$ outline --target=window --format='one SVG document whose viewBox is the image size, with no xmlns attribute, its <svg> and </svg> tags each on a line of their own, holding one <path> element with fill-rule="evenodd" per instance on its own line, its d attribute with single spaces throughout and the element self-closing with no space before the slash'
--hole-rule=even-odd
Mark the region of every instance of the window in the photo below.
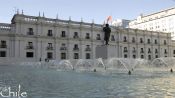
<svg viewBox="0 0 175 98">
<path fill-rule="evenodd" d="M 141 58 L 144 59 L 144 55 L 141 55 Z"/>
<path fill-rule="evenodd" d="M 127 49 L 127 47 L 124 47 L 124 52 L 128 52 Z"/>
<path fill-rule="evenodd" d="M 75 44 L 73 50 L 79 50 L 78 45 L 79 44 Z"/>
<path fill-rule="evenodd" d="M 53 53 L 52 52 L 48 52 L 47 54 L 47 58 L 50 59 L 54 58 L 53 57 Z"/>
<path fill-rule="evenodd" d="M 34 35 L 33 28 L 28 28 L 27 36 L 28 35 Z"/>
<path fill-rule="evenodd" d="M 0 47 L 3 48 L 7 48 L 6 41 L 2 40 L 1 41 L 1 46 Z"/>
<path fill-rule="evenodd" d="M 79 38 L 78 33 L 79 32 L 74 32 L 74 38 Z"/>
<path fill-rule="evenodd" d="M 111 35 L 111 41 L 115 41 L 115 39 L 114 35 Z"/>
<path fill-rule="evenodd" d="M 148 49 L 148 53 L 151 53 L 151 49 L 149 47 Z"/>
<path fill-rule="evenodd" d="M 136 50 L 134 46 L 133 49 L 133 53 L 136 53 Z"/>
<path fill-rule="evenodd" d="M 29 47 L 30 46 L 33 46 L 33 42 L 28 42 Z"/>
<path fill-rule="evenodd" d="M 74 59 L 79 59 L 79 54 L 78 53 L 74 53 Z"/>
<path fill-rule="evenodd" d="M 151 43 L 149 38 L 148 40 L 147 38 L 147 43 L 150 44 Z"/>
<path fill-rule="evenodd" d="M 135 43 L 135 37 L 132 37 L 132 43 Z"/>
<path fill-rule="evenodd" d="M 67 50 L 66 44 L 64 43 L 62 43 L 61 46 L 60 50 Z"/>
<path fill-rule="evenodd" d="M 86 47 L 85 51 L 91 51 L 90 45 L 86 45 Z"/>
<path fill-rule="evenodd" d="M 123 38 L 124 43 L 125 42 L 127 42 L 127 39 L 125 35 Z"/>
<path fill-rule="evenodd" d="M 126 55 L 125 53 L 124 58 L 127 58 L 127 54 Z"/>
<path fill-rule="evenodd" d="M 140 43 L 143 43 L 143 39 L 141 37 L 140 39 Z"/>
<path fill-rule="evenodd" d="M 90 59 L 90 53 L 86 53 L 86 59 Z"/>
<path fill-rule="evenodd" d="M 34 47 L 33 46 L 33 42 L 28 42 L 27 50 L 28 49 L 33 49 Z"/>
<path fill-rule="evenodd" d="M 173 54 L 175 54 L 175 50 L 173 50 Z"/>
<path fill-rule="evenodd" d="M 148 60 L 151 60 L 151 55 L 148 55 Z"/>
<path fill-rule="evenodd" d="M 53 50 L 52 43 L 48 43 L 47 49 L 49 50 Z"/>
<path fill-rule="evenodd" d="M 61 53 L 61 59 L 66 59 L 66 53 Z"/>
<path fill-rule="evenodd" d="M 6 51 L 0 51 L 0 57 L 6 57 Z"/>
<path fill-rule="evenodd" d="M 136 55 L 133 55 L 134 60 L 136 57 Z"/>
<path fill-rule="evenodd" d="M 164 40 L 164 45 L 166 45 L 166 40 Z"/>
<path fill-rule="evenodd" d="M 33 58 L 34 57 L 34 53 L 32 52 L 26 52 L 26 57 L 29 58 Z"/>
<path fill-rule="evenodd" d="M 52 43 L 48 43 L 48 46 L 51 47 L 52 47 Z"/>
<path fill-rule="evenodd" d="M 90 34 L 88 33 L 86 33 L 86 35 L 85 39 L 90 39 Z"/>
<path fill-rule="evenodd" d="M 167 54 L 167 50 L 165 48 L 164 53 Z"/>
<path fill-rule="evenodd" d="M 158 58 L 158 55 L 155 55 L 155 58 Z"/>
<path fill-rule="evenodd" d="M 144 49 L 142 47 L 141 49 L 141 53 L 144 53 Z"/>
<path fill-rule="evenodd" d="M 157 44 L 157 40 L 155 38 L 155 44 Z"/>
<path fill-rule="evenodd" d="M 96 40 L 101 40 L 100 34 L 97 34 Z"/>
<path fill-rule="evenodd" d="M 158 51 L 159 50 L 155 49 L 155 53 L 158 53 Z"/>
<path fill-rule="evenodd" d="M 66 37 L 66 32 L 64 31 L 61 32 L 61 37 Z"/>
<path fill-rule="evenodd" d="M 48 30 L 48 36 L 53 36 L 52 31 L 53 30 Z"/>
</svg>

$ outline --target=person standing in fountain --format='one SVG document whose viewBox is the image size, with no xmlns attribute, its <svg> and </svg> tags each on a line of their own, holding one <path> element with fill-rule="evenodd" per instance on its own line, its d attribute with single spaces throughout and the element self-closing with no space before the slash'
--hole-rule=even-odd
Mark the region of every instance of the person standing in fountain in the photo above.
<svg viewBox="0 0 175 98">
<path fill-rule="evenodd" d="M 131 71 L 129 69 L 128 75 L 131 75 Z"/>
<path fill-rule="evenodd" d="M 170 72 L 173 73 L 173 69 L 171 67 Z"/>
<path fill-rule="evenodd" d="M 106 33 L 104 35 L 105 45 L 110 45 L 108 44 L 109 40 L 111 31 L 111 27 L 110 29 L 109 24 L 105 24 L 107 25 L 103 28 L 103 31 Z"/>
</svg>

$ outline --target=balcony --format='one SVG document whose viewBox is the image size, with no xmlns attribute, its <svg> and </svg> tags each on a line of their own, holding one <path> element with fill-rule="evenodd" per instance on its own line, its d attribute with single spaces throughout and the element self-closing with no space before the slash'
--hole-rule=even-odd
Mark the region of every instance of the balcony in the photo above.
<svg viewBox="0 0 175 98">
<path fill-rule="evenodd" d="M 63 51 L 67 50 L 67 47 L 60 47 L 60 50 Z"/>
<path fill-rule="evenodd" d="M 52 37 L 54 35 L 52 33 L 48 33 L 47 36 Z"/>
<path fill-rule="evenodd" d="M 67 36 L 62 34 L 61 37 L 64 38 Z"/>
<path fill-rule="evenodd" d="M 152 51 L 148 51 L 148 54 L 152 53 L 150 52 Z"/>
<path fill-rule="evenodd" d="M 27 32 L 27 35 L 34 35 L 34 32 Z"/>
<path fill-rule="evenodd" d="M 73 36 L 73 38 L 77 39 L 78 38 L 80 37 L 78 36 Z"/>
<path fill-rule="evenodd" d="M 88 36 L 86 36 L 85 39 L 90 39 L 90 37 Z"/>
<path fill-rule="evenodd" d="M 132 43 L 135 43 L 135 40 L 132 40 Z"/>
<path fill-rule="evenodd" d="M 101 40 L 101 38 L 100 37 L 96 37 L 96 40 Z"/>
<path fill-rule="evenodd" d="M 123 42 L 127 42 L 127 40 L 123 40 Z"/>
<path fill-rule="evenodd" d="M 49 50 L 53 50 L 53 47 L 49 46 L 45 49 Z"/>
<path fill-rule="evenodd" d="M 79 48 L 73 48 L 73 51 L 79 51 Z"/>
<path fill-rule="evenodd" d="M 134 53 L 136 53 L 136 50 L 131 51 Z"/>
<path fill-rule="evenodd" d="M 144 53 L 144 51 L 139 52 L 142 53 Z"/>
<path fill-rule="evenodd" d="M 143 43 L 143 41 L 140 41 L 140 43 Z"/>
<path fill-rule="evenodd" d="M 29 45 L 30 46 L 26 46 L 26 49 L 34 49 L 34 47 Z"/>
<path fill-rule="evenodd" d="M 124 50 L 124 53 L 128 52 L 128 50 Z"/>
<path fill-rule="evenodd" d="M 0 48 L 7 48 L 7 45 L 0 45 Z"/>
<path fill-rule="evenodd" d="M 148 41 L 147 44 L 151 44 L 152 43 Z"/>
<path fill-rule="evenodd" d="M 111 41 L 115 41 L 115 38 L 111 38 Z"/>
<path fill-rule="evenodd" d="M 91 51 L 91 48 L 86 48 L 85 51 Z"/>
</svg>

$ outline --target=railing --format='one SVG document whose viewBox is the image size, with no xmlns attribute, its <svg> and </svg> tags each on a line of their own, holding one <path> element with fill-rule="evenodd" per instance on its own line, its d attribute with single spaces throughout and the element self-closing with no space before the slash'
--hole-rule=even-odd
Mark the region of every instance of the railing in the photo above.
<svg viewBox="0 0 175 98">
<path fill-rule="evenodd" d="M 26 49 L 34 49 L 34 47 L 32 46 L 26 46 Z"/>
<path fill-rule="evenodd" d="M 79 36 L 73 36 L 73 38 L 79 38 Z"/>
<path fill-rule="evenodd" d="M 0 48 L 7 48 L 7 45 L 0 45 Z"/>
<path fill-rule="evenodd" d="M 123 42 L 127 42 L 127 40 L 123 40 Z"/>
<path fill-rule="evenodd" d="M 115 38 L 111 38 L 111 41 L 115 41 Z"/>
<path fill-rule="evenodd" d="M 128 52 L 128 50 L 124 50 L 124 53 Z"/>
<path fill-rule="evenodd" d="M 73 51 L 79 51 L 79 48 L 73 48 Z"/>
<path fill-rule="evenodd" d="M 54 35 L 50 33 L 49 33 L 46 35 L 52 37 Z"/>
<path fill-rule="evenodd" d="M 61 35 L 61 37 L 65 38 L 67 36 L 65 35 Z"/>
<path fill-rule="evenodd" d="M 61 47 L 60 50 L 67 50 L 67 47 Z"/>
<path fill-rule="evenodd" d="M 48 46 L 46 49 L 49 50 L 53 50 L 53 47 Z"/>
<path fill-rule="evenodd" d="M 85 51 L 91 51 L 91 48 L 86 48 Z"/>
<path fill-rule="evenodd" d="M 139 52 L 142 53 L 144 53 L 144 51 Z"/>
<path fill-rule="evenodd" d="M 34 35 L 34 32 L 27 32 L 27 35 Z"/>
<path fill-rule="evenodd" d="M 136 50 L 131 51 L 134 53 L 136 53 Z"/>
<path fill-rule="evenodd" d="M 86 36 L 85 39 L 90 39 L 90 37 L 88 36 Z"/>
<path fill-rule="evenodd" d="M 101 40 L 101 38 L 100 37 L 96 37 L 96 40 Z"/>
</svg>

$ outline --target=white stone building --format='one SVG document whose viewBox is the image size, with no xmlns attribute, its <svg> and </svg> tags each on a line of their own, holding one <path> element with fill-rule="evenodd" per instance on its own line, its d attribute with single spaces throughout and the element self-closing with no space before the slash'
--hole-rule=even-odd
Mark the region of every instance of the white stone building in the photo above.
<svg viewBox="0 0 175 98">
<path fill-rule="evenodd" d="M 124 28 L 128 28 L 129 26 L 129 24 L 130 20 L 122 19 L 117 19 L 113 21 L 112 20 L 112 25 L 118 27 Z"/>
<path fill-rule="evenodd" d="M 175 40 L 175 8 L 168 8 L 170 9 L 166 9 L 159 12 L 154 13 L 147 15 L 141 15 L 136 18 L 138 19 L 132 20 L 129 24 L 129 28 L 139 29 L 144 30 L 155 31 L 159 31 L 169 33 L 171 33 L 172 40 Z"/>
<path fill-rule="evenodd" d="M 55 59 L 59 60 L 64 59 L 96 59 L 95 51 L 98 45 L 103 45 L 104 41 L 104 32 L 102 31 L 103 25 L 96 24 L 92 23 L 76 22 L 71 20 L 67 20 L 53 19 L 37 16 L 29 16 L 21 14 L 15 14 L 12 20 L 11 24 L 7 24 L 1 23 L 0 26 L 0 61 L 36 61 L 45 60 L 46 58 L 51 59 Z M 140 58 L 152 60 L 152 59 L 160 57 L 171 57 L 175 56 L 175 49 L 172 42 L 170 33 L 166 33 L 149 31 L 133 29 L 123 29 L 115 27 L 111 27 L 112 30 L 109 44 L 117 47 L 115 51 L 110 51 L 117 53 L 117 57 L 122 58 Z"/>
</svg>

